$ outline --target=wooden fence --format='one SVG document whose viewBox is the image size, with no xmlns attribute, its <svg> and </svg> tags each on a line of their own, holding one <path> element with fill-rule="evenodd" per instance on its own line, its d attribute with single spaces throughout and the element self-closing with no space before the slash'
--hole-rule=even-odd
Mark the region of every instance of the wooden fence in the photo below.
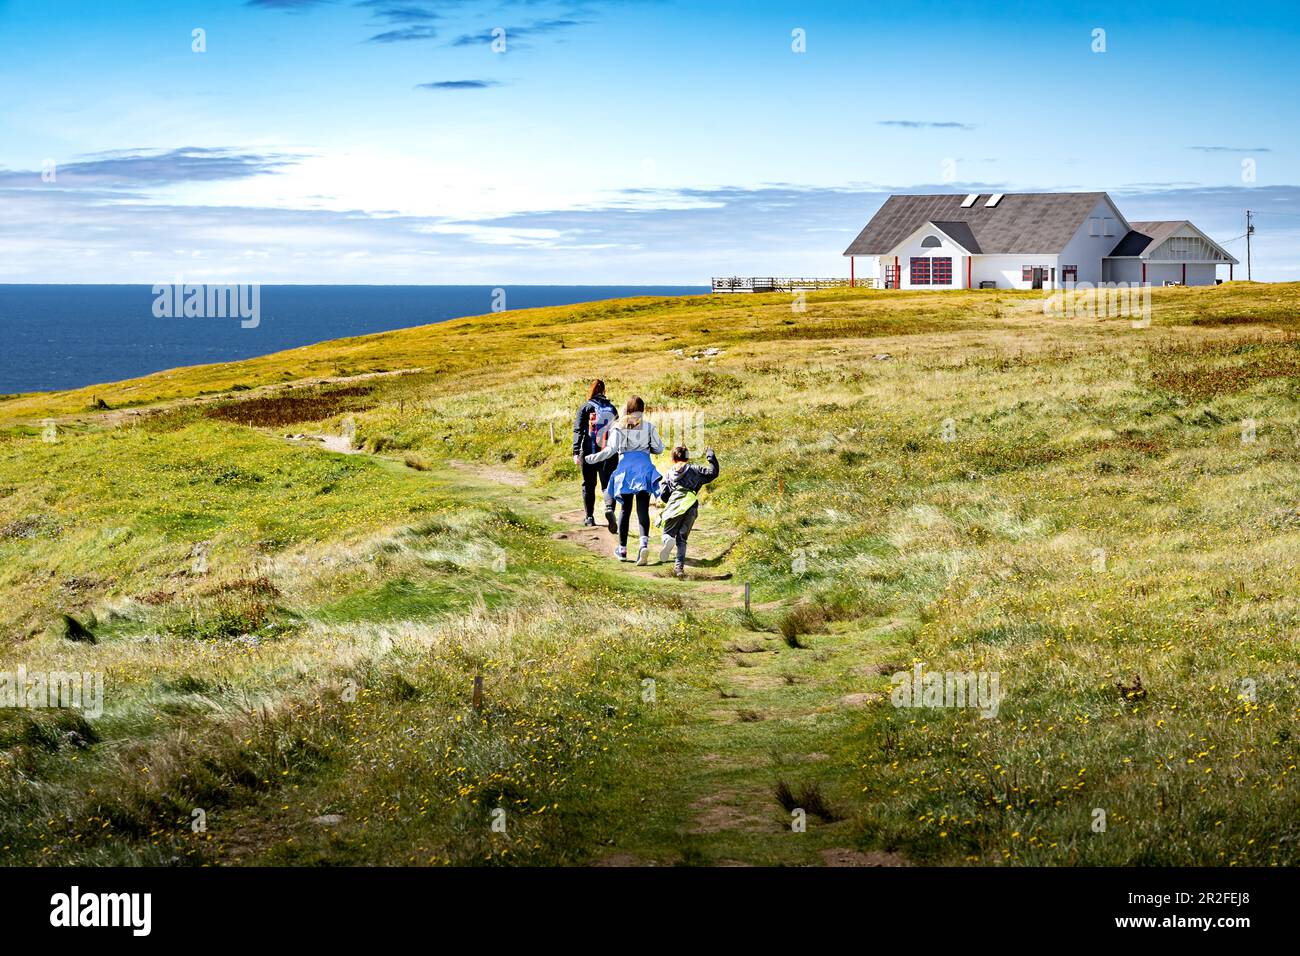
<svg viewBox="0 0 1300 956">
<path fill-rule="evenodd" d="M 792 292 L 796 291 L 846 287 L 850 286 L 851 280 L 846 278 L 782 277 L 713 277 L 711 284 L 713 293 L 751 293 Z M 859 287 L 871 287 L 875 281 L 870 279 L 857 279 L 854 284 Z"/>
</svg>

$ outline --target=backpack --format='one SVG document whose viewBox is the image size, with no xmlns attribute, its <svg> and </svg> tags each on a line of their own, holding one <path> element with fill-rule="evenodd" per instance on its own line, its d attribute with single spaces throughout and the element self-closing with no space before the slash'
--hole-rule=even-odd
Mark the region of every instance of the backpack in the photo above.
<svg viewBox="0 0 1300 956">
<path fill-rule="evenodd" d="M 588 428 L 588 436 L 593 447 L 602 450 L 605 446 L 609 430 L 617 415 L 612 405 L 597 403 L 589 415 Z"/>
</svg>

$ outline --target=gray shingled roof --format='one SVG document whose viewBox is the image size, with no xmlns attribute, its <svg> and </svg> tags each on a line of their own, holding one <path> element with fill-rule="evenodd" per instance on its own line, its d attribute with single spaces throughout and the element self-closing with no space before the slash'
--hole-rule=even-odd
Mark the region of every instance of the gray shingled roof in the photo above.
<svg viewBox="0 0 1300 956">
<path fill-rule="evenodd" d="M 1132 230 L 1119 242 L 1108 257 L 1132 257 L 1139 256 L 1146 250 L 1160 244 L 1178 228 L 1184 224 L 1187 220 L 1176 220 L 1172 221 L 1136 221 L 1131 223 Z"/>
<path fill-rule="evenodd" d="M 947 228 L 955 223 L 965 224 L 969 237 L 983 254 L 1052 254 L 1060 252 L 1070 240 L 1095 206 L 1106 194 L 1102 192 L 1080 193 L 1008 193 L 993 209 L 985 206 L 989 194 L 982 194 L 971 208 L 960 207 L 966 195 L 896 195 L 889 197 L 843 255 L 881 255 L 888 252 L 927 222 L 932 222 L 968 249 L 967 242 Z"/>
<path fill-rule="evenodd" d="M 934 221 L 933 224 L 970 253 L 977 254 L 981 253 L 981 248 L 968 223 L 959 221 Z"/>
</svg>

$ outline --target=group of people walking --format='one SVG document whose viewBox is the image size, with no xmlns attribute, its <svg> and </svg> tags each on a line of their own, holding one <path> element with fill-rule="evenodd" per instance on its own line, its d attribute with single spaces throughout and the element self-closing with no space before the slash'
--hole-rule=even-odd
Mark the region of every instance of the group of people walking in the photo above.
<svg viewBox="0 0 1300 956">
<path fill-rule="evenodd" d="M 660 516 L 664 533 L 658 560 L 665 563 L 676 550 L 674 575 L 684 577 L 688 537 L 698 513 L 698 492 L 717 477 L 720 469 L 712 448 L 705 448 L 706 465 L 691 465 L 689 448 L 680 444 L 671 450 L 671 464 L 666 475 L 660 474 L 650 456 L 662 454 L 666 447 L 654 424 L 645 417 L 645 402 L 635 394 L 626 401 L 623 418 L 606 395 L 604 382 L 598 379 L 591 383 L 588 397 L 574 420 L 573 460 L 582 472 L 582 496 L 585 513 L 584 526 L 595 526 L 594 511 L 597 483 L 603 492 L 605 521 L 610 532 L 619 536 L 613 555 L 620 561 L 629 560 L 627 546 L 632 510 L 636 511 L 641 536 L 635 560 L 638 565 L 649 564 L 650 504 L 652 495 L 664 504 Z"/>
</svg>

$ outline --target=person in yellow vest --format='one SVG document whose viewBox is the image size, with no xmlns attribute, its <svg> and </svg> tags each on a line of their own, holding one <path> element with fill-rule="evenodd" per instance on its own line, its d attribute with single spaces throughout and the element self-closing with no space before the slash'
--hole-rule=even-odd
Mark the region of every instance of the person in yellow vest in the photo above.
<svg viewBox="0 0 1300 956">
<path fill-rule="evenodd" d="M 671 451 L 672 465 L 661 483 L 660 497 L 664 504 L 660 517 L 663 527 L 663 538 L 659 562 L 665 562 L 676 547 L 675 577 L 684 577 L 688 537 L 698 513 L 698 491 L 717 478 L 719 473 L 719 463 L 712 448 L 706 448 L 704 454 L 708 465 L 690 465 L 689 450 L 684 446 L 677 446 Z"/>
</svg>

